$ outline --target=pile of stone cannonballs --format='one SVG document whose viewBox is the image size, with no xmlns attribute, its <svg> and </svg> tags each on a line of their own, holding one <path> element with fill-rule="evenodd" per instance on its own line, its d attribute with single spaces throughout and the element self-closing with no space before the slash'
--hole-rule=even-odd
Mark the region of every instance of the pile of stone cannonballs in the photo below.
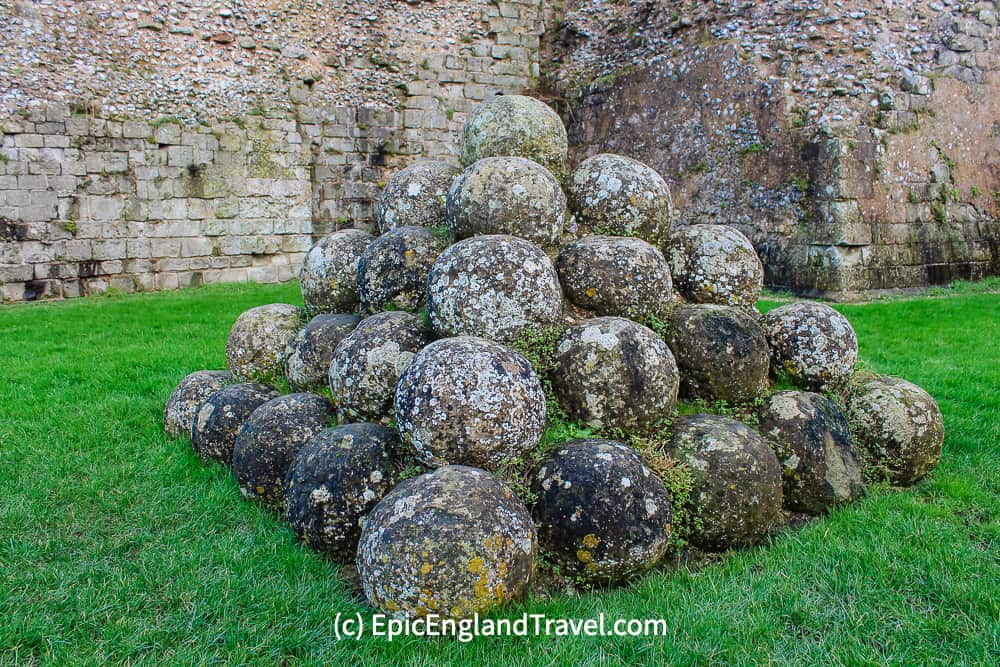
<svg viewBox="0 0 1000 667">
<path fill-rule="evenodd" d="M 166 404 L 165 427 L 171 435 L 189 435 L 196 453 L 231 466 L 243 494 L 282 512 L 302 541 L 342 562 L 356 562 L 365 594 L 373 605 L 395 614 L 469 616 L 526 594 L 540 554 L 583 585 L 623 582 L 656 565 L 672 548 L 677 513 L 694 516 L 686 542 L 707 551 L 753 544 L 777 529 L 790 512 L 815 515 L 863 496 L 866 482 L 877 477 L 897 485 L 912 485 L 931 470 L 940 458 L 944 426 L 936 403 L 924 390 L 899 378 L 856 375 L 858 341 L 848 320 L 827 305 L 800 300 L 761 314 L 754 309 L 762 288 L 763 266 L 746 236 L 724 225 L 676 225 L 665 179 L 648 166 L 620 155 L 598 154 L 568 170 L 566 132 L 558 116 L 542 102 L 523 96 L 500 96 L 480 106 L 468 117 L 460 139 L 461 164 L 422 161 L 395 174 L 377 206 L 378 237 L 359 229 L 339 230 L 322 239 L 307 253 L 300 279 L 305 308 L 274 303 L 247 310 L 234 323 L 225 352 L 229 372 L 201 371 L 184 378 Z M 687 467 L 693 485 L 684 508 L 654 467 L 620 435 L 656 433 L 674 464 Z M 527 336 L 554 329 L 557 336 L 551 368 L 537 369 L 517 347 Z M 555 409 L 595 437 L 540 445 Z M 679 396 L 690 405 L 750 405 L 747 423 L 715 414 L 676 414 Z M 524 489 L 508 482 L 498 472 L 517 460 L 532 462 Z M 798 389 L 771 392 L 776 377 Z"/>
</svg>

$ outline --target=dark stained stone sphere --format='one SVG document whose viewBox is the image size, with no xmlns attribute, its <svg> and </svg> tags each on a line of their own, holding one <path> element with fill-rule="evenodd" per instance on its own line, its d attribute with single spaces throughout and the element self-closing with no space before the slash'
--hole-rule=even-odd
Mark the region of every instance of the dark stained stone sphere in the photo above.
<svg viewBox="0 0 1000 667">
<path fill-rule="evenodd" d="M 328 426 L 333 416 L 332 406 L 326 398 L 310 393 L 294 393 L 274 398 L 257 408 L 239 430 L 234 444 L 232 466 L 242 494 L 276 509 L 284 510 L 284 485 L 289 465 L 301 447 L 316 434 Z"/>
<path fill-rule="evenodd" d="M 555 264 L 561 286 L 571 302 L 598 315 L 618 316 L 641 320 L 651 315 L 659 315 L 671 301 L 673 296 L 670 268 L 661 251 L 654 246 L 638 238 L 603 236 L 587 236 L 563 247 Z"/>
<path fill-rule="evenodd" d="M 194 450 L 201 458 L 216 460 L 227 465 L 231 464 L 234 444 L 239 430 L 256 408 L 277 396 L 278 392 L 270 387 L 256 383 L 239 383 L 226 385 L 205 399 L 199 408 L 192 425 L 191 437 Z"/>
<path fill-rule="evenodd" d="M 499 605 L 522 598 L 528 590 L 537 551 L 536 528 L 526 508 L 507 485 L 486 471 L 464 466 L 447 466 L 398 484 L 364 519 L 356 561 L 365 594 L 371 605 L 392 614 L 412 617 L 435 614 L 457 619 L 485 613 Z"/>
<path fill-rule="evenodd" d="M 285 500 L 286 516 L 300 540 L 317 550 L 328 554 L 342 562 L 353 562 L 361 529 L 360 520 L 397 484 L 399 444 L 396 432 L 383 426 L 365 423 L 355 423 L 327 429 L 316 434 L 299 450 L 291 463 L 286 480 Z"/>
<path fill-rule="evenodd" d="M 553 384 L 560 404 L 573 419 L 578 419 L 593 427 L 641 429 L 670 416 L 676 404 L 679 378 L 674 356 L 664 341 L 647 327 L 623 318 L 604 317 L 588 320 L 567 329 L 557 347 L 557 368 L 553 376 Z"/>
<path fill-rule="evenodd" d="M 658 246 L 668 238 L 672 220 L 672 203 L 669 188 L 660 174 L 647 165 L 624 156 L 612 154 L 598 154 L 583 161 L 572 174 L 567 190 L 569 206 L 582 233 L 637 237 Z"/>
<path fill-rule="evenodd" d="M 378 421 L 392 417 L 394 391 L 400 376 L 409 365 L 417 353 L 433 340 L 431 332 L 419 317 L 406 312 L 390 311 L 368 317 L 336 346 L 329 369 L 329 383 L 339 421 Z"/>
<path fill-rule="evenodd" d="M 397 424 L 404 442 L 424 464 L 431 466 L 459 463 L 493 469 L 535 447 L 540 439 L 545 425 L 546 411 L 545 397 L 539 380 L 527 359 L 515 351 L 496 343 L 473 337 L 455 337 L 436 341 L 423 349 L 401 376 L 395 392 L 395 412 Z"/>
<path fill-rule="evenodd" d="M 942 453 L 944 437 L 944 425 L 942 415 L 936 401 L 921 387 L 897 377 L 882 376 L 861 383 L 850 390 L 846 403 L 846 412 L 852 433 L 861 453 L 864 466 L 875 476 L 900 486 L 913 485 L 927 475 L 939 463 Z"/>
<path fill-rule="evenodd" d="M 675 421 L 668 449 L 671 456 L 687 466 L 694 478 L 692 497 L 692 512 L 696 528 L 690 538 L 691 542 L 702 549 L 711 550 L 742 546 L 758 542 L 780 523 L 782 503 L 782 469 L 774 453 L 760 435 L 738 421 L 721 416 L 700 414 L 682 417 Z"/>
<path fill-rule="evenodd" d="M 164 414 L 164 428 L 169 437 L 175 438 L 183 436 L 190 437 L 193 423 L 199 407 L 209 396 L 226 385 L 237 381 L 231 372 L 202 370 L 189 374 L 179 383 L 170 396 L 166 404 Z"/>
<path fill-rule="evenodd" d="M 405 226 L 389 231 L 370 244 L 361 257 L 358 266 L 358 289 L 363 313 L 374 313 L 386 310 L 418 311 L 426 302 L 427 279 L 430 269 L 443 249 L 443 242 L 433 230 L 416 226 Z"/>
<path fill-rule="evenodd" d="M 842 411 L 830 400 L 819 394 L 801 391 L 781 391 L 770 396 L 760 411 L 758 430 L 773 448 L 782 467 L 784 480 L 783 495 L 785 508 L 810 514 L 820 514 L 835 506 L 851 502 L 862 496 L 864 491 L 860 458 Z"/>
<path fill-rule="evenodd" d="M 547 169 L 536 162 L 521 157 L 494 157 L 480 160 L 471 165 L 455 179 L 448 193 L 446 212 L 447 225 L 457 240 L 474 236 L 503 234 L 523 238 L 543 247 L 552 246 L 559 238 L 566 216 L 566 198 L 559 183 Z"/>
<path fill-rule="evenodd" d="M 590 582 L 620 582 L 653 566 L 664 555 L 670 543 L 672 510 L 667 490 L 662 481 L 651 472 L 632 449 L 621 443 L 609 440 L 585 439 L 571 441 L 552 449 L 538 465 L 531 479 L 531 490 L 538 497 L 532 512 L 538 526 L 539 545 L 554 557 L 563 572 Z"/>
<path fill-rule="evenodd" d="M 858 339 L 848 319 L 829 306 L 817 302 L 803 301 L 783 305 L 764 314 L 763 326 L 771 351 L 771 372 L 787 374 L 797 385 L 810 389 L 821 389 L 842 384 L 850 378 L 858 358 Z"/>
<path fill-rule="evenodd" d="M 328 382 L 328 373 L 334 350 L 339 342 L 356 328 L 362 319 L 358 316 L 351 314 L 323 314 L 315 317 L 302 329 L 290 343 L 286 352 L 285 371 L 290 388 L 296 392 L 326 386 Z"/>
<path fill-rule="evenodd" d="M 542 101 L 530 97 L 518 95 L 500 95 L 482 103 L 471 112 L 463 125 L 459 146 L 461 163 L 466 166 L 484 158 L 499 156 L 515 156 L 530 159 L 557 173 L 564 168 L 568 153 L 568 143 L 566 130 L 559 115 Z"/>
<path fill-rule="evenodd" d="M 227 366 L 239 380 L 269 383 L 281 377 L 288 345 L 297 333 L 302 323 L 300 310 L 292 304 L 269 304 L 247 310 L 239 316 L 230 331 L 226 347 Z"/>
<path fill-rule="evenodd" d="M 731 307 L 707 304 L 679 306 L 670 313 L 665 339 L 673 353 L 680 371 L 680 395 L 688 399 L 712 402 L 720 400 L 736 404 L 750 402 L 767 390 L 770 361 L 769 349 L 764 333 L 757 321 L 743 312 Z"/>
<path fill-rule="evenodd" d="M 324 313 L 343 313 L 354 312 L 360 303 L 357 285 L 358 264 L 363 253 L 375 237 L 360 229 L 344 229 L 328 235 L 315 244 L 307 253 L 299 277 L 300 286 L 307 313 L 311 316 Z"/>
<path fill-rule="evenodd" d="M 512 341 L 524 328 L 550 325 L 556 322 L 562 314 L 562 294 L 554 267 L 543 250 L 527 241 L 510 236 L 476 236 L 455 244 L 443 252 L 433 266 L 428 276 L 428 312 L 432 326 L 440 336 L 476 336 L 501 341 Z"/>
<path fill-rule="evenodd" d="M 749 309 L 755 306 L 763 287 L 763 265 L 749 239 L 736 229 L 725 225 L 697 224 L 673 230 L 667 258 L 671 265 L 675 289 L 687 300 L 693 303 L 710 303 L 733 306 Z"/>
<path fill-rule="evenodd" d="M 423 159 L 399 171 L 389 180 L 376 206 L 376 219 L 379 230 L 382 234 L 398 228 L 407 226 L 438 227 L 445 225 L 444 215 L 446 195 L 452 181 L 460 172 L 460 168 L 444 162 Z"/>
</svg>

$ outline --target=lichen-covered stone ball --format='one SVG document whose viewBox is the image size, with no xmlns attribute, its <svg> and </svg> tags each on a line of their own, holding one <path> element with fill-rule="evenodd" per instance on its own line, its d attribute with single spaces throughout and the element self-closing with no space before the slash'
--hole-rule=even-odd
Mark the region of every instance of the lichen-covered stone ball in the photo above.
<svg viewBox="0 0 1000 667">
<path fill-rule="evenodd" d="M 829 385 L 836 386 L 843 383 L 851 376 L 858 358 L 858 339 L 848 319 L 828 305 L 814 302 L 803 301 L 784 305 L 770 311 L 764 315 L 763 326 L 771 351 L 772 373 L 785 373 L 797 385 L 811 389 L 821 389 Z"/>
<path fill-rule="evenodd" d="M 860 451 L 865 468 L 878 477 L 898 486 L 909 486 L 921 480 L 939 463 L 942 453 L 944 434 L 943 418 L 936 401 L 921 387 L 897 377 L 885 376 L 867 380 L 851 390 L 846 400 L 846 411 L 852 433 Z"/>
<path fill-rule="evenodd" d="M 838 505 L 850 502 L 864 495 L 864 488 L 860 458 L 843 413 L 832 401 L 819 394 L 801 391 L 781 391 L 770 396 L 760 411 L 758 430 L 773 448 L 783 469 L 783 495 L 785 508 L 810 514 L 820 514 Z"/>
<path fill-rule="evenodd" d="M 286 518 L 301 541 L 343 562 L 353 562 L 361 529 L 360 520 L 396 485 L 399 465 L 399 444 L 396 432 L 383 426 L 366 423 L 354 423 L 324 430 L 315 435 L 299 450 L 288 470 L 285 493 Z"/>
<path fill-rule="evenodd" d="M 358 327 L 341 341 L 334 352 L 329 369 L 329 384 L 339 421 L 379 421 L 392 416 L 394 391 L 400 376 L 420 350 L 432 341 L 432 333 L 420 318 L 409 313 L 398 311 L 389 311 L 366 318 Z"/>
<path fill-rule="evenodd" d="M 749 239 L 736 229 L 723 225 L 698 224 L 674 229 L 666 258 L 670 261 L 675 289 L 688 301 L 694 303 L 712 303 L 752 309 L 760 296 L 763 286 L 763 265 Z"/>
<path fill-rule="evenodd" d="M 477 336 L 500 341 L 512 341 L 526 328 L 550 325 L 559 320 L 562 310 L 562 293 L 552 262 L 542 249 L 526 240 L 504 235 L 472 237 L 455 244 L 442 253 L 430 271 L 428 279 L 428 312 L 432 326 L 440 336 Z"/>
<path fill-rule="evenodd" d="M 533 573 L 537 546 L 536 528 L 526 508 L 508 486 L 486 471 L 464 466 L 447 466 L 401 483 L 380 501 L 364 520 L 356 560 L 365 596 L 373 606 L 395 615 L 412 617 L 433 614 L 460 619 L 489 612 L 492 608 L 525 596 Z"/>
<path fill-rule="evenodd" d="M 299 391 L 328 386 L 328 372 L 335 348 L 343 338 L 353 331 L 362 320 L 359 316 L 351 314 L 323 314 L 315 317 L 302 329 L 290 343 L 286 352 L 285 371 L 289 386 L 293 391 Z"/>
<path fill-rule="evenodd" d="M 361 257 L 358 266 L 358 287 L 362 312 L 374 313 L 386 310 L 399 310 L 416 311 L 422 308 L 426 300 L 428 273 L 445 245 L 435 232 L 424 227 L 406 226 L 387 232 L 370 244 Z"/>
<path fill-rule="evenodd" d="M 672 219 L 672 203 L 669 188 L 660 174 L 645 164 L 620 155 L 610 154 L 598 154 L 583 161 L 573 173 L 567 188 L 569 206 L 575 217 L 575 221 L 583 233 L 636 237 L 658 246 L 668 238 Z"/>
<path fill-rule="evenodd" d="M 168 436 L 175 438 L 183 436 L 190 437 L 192 426 L 199 407 L 209 396 L 228 384 L 237 382 L 232 373 L 228 371 L 213 371 L 205 370 L 191 373 L 179 383 L 171 394 L 165 406 L 164 415 L 164 428 Z"/>
<path fill-rule="evenodd" d="M 624 317 L 640 320 L 651 315 L 659 315 L 671 301 L 673 293 L 670 269 L 661 250 L 639 238 L 604 236 L 595 235 L 582 238 L 563 247 L 556 262 L 556 268 L 560 283 L 567 297 L 573 304 L 599 315 Z"/>
<path fill-rule="evenodd" d="M 782 517 L 782 471 L 777 457 L 761 436 L 741 422 L 722 416 L 700 414 L 678 418 L 673 425 L 673 435 L 667 446 L 670 455 L 689 468 L 695 482 L 691 496 L 693 521 L 696 526 L 689 539 L 692 543 L 705 550 L 723 549 L 751 544 L 759 541 L 778 525 Z"/>
<path fill-rule="evenodd" d="M 564 169 L 568 153 L 568 142 L 566 130 L 559 115 L 546 104 L 534 98 L 517 95 L 502 95 L 493 98 L 477 106 L 469 115 L 463 126 L 460 139 L 460 160 L 465 167 L 483 158 L 501 156 L 515 156 L 530 159 L 557 173 Z"/>
<path fill-rule="evenodd" d="M 680 396 L 694 400 L 701 399 L 709 402 L 724 401 L 737 404 L 750 402 L 767 390 L 770 359 L 768 344 L 762 329 L 755 319 L 735 308 L 711 304 L 693 304 L 676 308 L 670 313 L 664 338 L 674 354 L 681 375 Z"/>
<path fill-rule="evenodd" d="M 545 425 L 546 405 L 542 386 L 529 361 L 522 355 L 507 347 L 484 339 L 472 337 L 455 337 L 436 341 L 423 349 L 400 377 L 395 393 L 395 417 L 402 439 L 420 461 L 430 466 L 458 463 L 493 469 L 535 447 L 540 439 Z"/>
<path fill-rule="evenodd" d="M 531 511 L 537 523 L 540 547 L 553 556 L 562 572 L 589 582 L 620 582 L 655 565 L 668 549 L 672 532 L 672 510 L 670 498 L 663 482 L 650 471 L 630 447 L 616 441 L 593 439 L 570 441 L 553 449 L 541 460 L 531 478 L 531 490 L 537 499 Z"/>
<path fill-rule="evenodd" d="M 445 224 L 445 202 L 447 193 L 452 181 L 461 171 L 458 167 L 441 161 L 425 160 L 415 163 L 397 172 L 388 182 L 376 206 L 376 219 L 379 231 L 383 234 L 397 228 L 406 226 L 439 227 Z"/>
<path fill-rule="evenodd" d="M 557 368 L 553 376 L 553 385 L 559 401 L 571 418 L 580 420 L 595 428 L 605 427 L 629 429 L 647 427 L 669 416 L 676 405 L 679 381 L 678 369 L 673 355 L 664 341 L 647 327 L 623 318 L 603 317 L 588 320 L 567 329 L 557 347 Z"/>
<path fill-rule="evenodd" d="M 239 316 L 230 331 L 226 347 L 227 366 L 238 380 L 269 383 L 282 376 L 287 348 L 297 333 L 302 323 L 300 310 L 292 304 L 270 304 L 249 309 Z"/>
<path fill-rule="evenodd" d="M 242 494 L 246 497 L 258 500 L 268 506 L 284 511 L 284 488 L 289 465 L 302 446 L 318 433 L 328 427 L 333 417 L 332 405 L 326 398 L 312 393 L 293 393 L 274 398 L 258 407 L 240 428 L 234 444 L 232 466 Z"/>
<path fill-rule="evenodd" d="M 493 157 L 480 160 L 471 165 L 454 180 L 447 197 L 446 214 L 447 225 L 457 240 L 480 235 L 503 234 L 523 238 L 544 247 L 554 244 L 561 233 L 566 216 L 566 198 L 559 183 L 549 170 L 534 161 L 518 157 Z"/>
<path fill-rule="evenodd" d="M 323 313 L 346 313 L 355 311 L 359 303 L 357 280 L 358 274 L 358 264 L 362 255 L 374 238 L 371 234 L 359 229 L 344 229 L 328 235 L 315 244 L 306 254 L 299 278 L 301 291 L 307 312 L 312 316 Z"/>
<path fill-rule="evenodd" d="M 239 430 L 257 408 L 277 396 L 278 392 L 268 386 L 257 383 L 238 383 L 226 385 L 208 397 L 199 408 L 192 425 L 191 436 L 194 451 L 203 458 L 218 461 L 227 465 L 231 464 L 234 444 Z"/>
</svg>

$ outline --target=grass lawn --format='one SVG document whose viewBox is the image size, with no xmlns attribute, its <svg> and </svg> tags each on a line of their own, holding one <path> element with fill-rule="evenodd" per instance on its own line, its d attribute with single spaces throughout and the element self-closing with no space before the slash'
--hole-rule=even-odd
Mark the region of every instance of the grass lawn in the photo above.
<svg viewBox="0 0 1000 667">
<path fill-rule="evenodd" d="M 943 462 L 930 478 L 911 491 L 876 489 L 860 502 L 754 549 L 738 552 L 702 569 L 656 572 L 625 588 L 595 595 L 530 600 L 510 610 L 574 617 L 663 617 L 670 635 L 657 638 L 484 638 L 464 645 L 453 640 L 336 641 L 331 628 L 334 613 L 367 611 L 338 577 L 338 567 L 297 544 L 280 520 L 242 499 L 228 470 L 199 462 L 186 441 L 167 441 L 162 429 L 162 406 L 173 387 L 188 371 L 223 367 L 226 335 L 237 314 L 249 307 L 276 301 L 299 302 L 297 286 L 218 286 L 181 292 L 0 308 L 0 640 L 0 662 L 61 664 L 123 662 L 386 665 L 390 664 L 597 665 L 743 663 L 832 664 L 999 664 L 1000 652 L 1000 295 L 973 293 L 842 307 L 860 334 L 862 356 L 872 370 L 901 375 L 925 387 L 940 402 L 947 430 Z"/>
</svg>

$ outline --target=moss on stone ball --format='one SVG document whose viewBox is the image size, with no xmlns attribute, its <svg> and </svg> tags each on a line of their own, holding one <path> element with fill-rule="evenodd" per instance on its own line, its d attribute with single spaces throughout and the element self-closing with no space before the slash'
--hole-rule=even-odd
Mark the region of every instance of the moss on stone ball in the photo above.
<svg viewBox="0 0 1000 667">
<path fill-rule="evenodd" d="M 749 309 L 753 308 L 760 296 L 763 286 L 763 265 L 749 239 L 736 229 L 725 225 L 698 224 L 674 229 L 667 254 L 671 267 L 675 288 L 686 300 L 695 303 L 710 303 L 733 306 Z"/>
<path fill-rule="evenodd" d="M 237 379 L 243 381 L 270 383 L 282 377 L 287 347 L 296 335 L 302 323 L 300 310 L 292 304 L 269 304 L 247 310 L 239 316 L 230 331 L 226 346 L 226 356 L 227 366 Z"/>
<path fill-rule="evenodd" d="M 688 467 L 694 479 L 692 498 L 693 530 L 689 540 L 701 549 L 712 550 L 743 546 L 758 542 L 779 525 L 782 519 L 782 470 L 776 456 L 761 436 L 745 425 L 727 417 L 700 414 L 677 418 L 673 426 L 673 434 L 667 448 L 670 455 Z"/>
<path fill-rule="evenodd" d="M 553 385 L 560 404 L 570 416 L 596 428 L 644 429 L 670 416 L 676 405 L 679 381 L 678 369 L 673 355 L 664 341 L 647 327 L 623 318 L 603 317 L 584 321 L 566 330 L 556 349 L 558 367 L 553 375 Z"/>
<path fill-rule="evenodd" d="M 329 384 L 338 418 L 342 422 L 386 420 L 392 416 L 394 391 L 399 378 L 419 351 L 433 340 L 431 331 L 419 317 L 406 312 L 392 311 L 378 314 L 365 319 L 336 346 L 329 369 Z"/>
<path fill-rule="evenodd" d="M 364 520 L 356 561 L 365 595 L 372 605 L 391 614 L 411 617 L 438 614 L 445 617 L 462 618 L 485 613 L 502 604 L 522 598 L 528 590 L 537 551 L 536 529 L 529 513 L 508 485 L 486 471 L 464 466 L 447 466 L 401 483 L 380 501 Z"/>
<path fill-rule="evenodd" d="M 883 376 L 865 381 L 849 389 L 846 405 L 846 411 L 852 433 L 859 447 L 865 467 L 873 476 L 899 486 L 910 486 L 922 479 L 939 463 L 942 453 L 944 437 L 943 417 L 936 401 L 921 387 L 897 377 Z"/>
<path fill-rule="evenodd" d="M 175 438 L 183 436 L 190 437 L 192 426 L 199 407 L 212 394 L 228 384 L 237 382 L 232 373 L 228 371 L 214 371 L 204 370 L 189 374 L 179 383 L 169 397 L 164 409 L 164 428 L 168 436 Z"/>
<path fill-rule="evenodd" d="M 285 497 L 286 518 L 301 541 L 341 562 L 352 562 L 356 554 L 361 519 L 396 485 L 399 468 L 399 442 L 396 432 L 383 426 L 366 423 L 354 423 L 327 429 L 316 434 L 300 449 L 290 464 L 286 480 Z"/>
<path fill-rule="evenodd" d="M 470 113 L 463 126 L 459 145 L 461 164 L 468 166 L 483 158 L 501 156 L 513 156 L 531 159 L 558 174 L 564 169 L 568 153 L 568 143 L 566 130 L 558 114 L 543 102 L 534 98 L 518 95 L 502 95 L 483 102 Z"/>
<path fill-rule="evenodd" d="M 379 231 L 383 234 L 403 226 L 439 227 L 445 224 L 444 216 L 446 195 L 452 181 L 461 171 L 458 167 L 444 162 L 432 160 L 421 160 L 397 172 L 387 183 L 376 205 L 376 219 Z"/>
<path fill-rule="evenodd" d="M 242 495 L 284 512 L 284 488 L 289 465 L 301 447 L 316 434 L 328 426 L 333 417 L 333 407 L 326 398 L 310 393 L 294 393 L 271 399 L 257 408 L 240 428 L 234 443 L 232 465 Z"/>
<path fill-rule="evenodd" d="M 537 522 L 540 546 L 556 560 L 561 572 L 590 583 L 621 582 L 655 565 L 669 548 L 671 534 L 672 508 L 668 493 L 662 481 L 651 472 L 633 450 L 620 442 L 595 439 L 582 439 L 558 445 L 540 461 L 531 478 L 531 489 L 537 499 L 531 511 Z"/>
<path fill-rule="evenodd" d="M 310 316 L 325 313 L 347 313 L 357 311 L 359 300 L 357 281 L 359 260 L 374 237 L 365 231 L 356 229 L 344 229 L 333 233 L 320 240 L 306 253 L 300 273 L 299 282 L 306 310 Z"/>
</svg>

